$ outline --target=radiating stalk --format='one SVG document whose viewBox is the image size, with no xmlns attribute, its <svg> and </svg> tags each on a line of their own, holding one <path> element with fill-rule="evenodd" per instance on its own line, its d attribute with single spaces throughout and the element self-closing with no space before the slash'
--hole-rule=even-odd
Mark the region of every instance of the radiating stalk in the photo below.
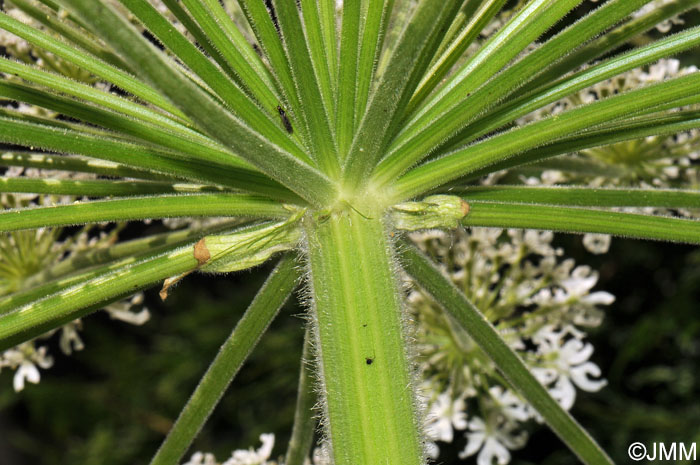
<svg viewBox="0 0 700 465">
<path fill-rule="evenodd" d="M 402 243 L 401 251 L 404 268 L 418 284 L 434 298 L 436 302 L 454 317 L 461 326 L 491 359 L 510 383 L 534 408 L 554 431 L 581 460 L 585 465 L 613 465 L 612 461 L 589 434 L 585 431 L 567 411 L 563 409 L 529 371 L 518 355 L 507 344 L 482 314 L 464 295 L 432 262 L 413 245 L 407 241 Z"/>
<path fill-rule="evenodd" d="M 52 226 L 60 226 L 112 221 L 138 220 L 152 218 L 168 218 L 198 216 L 237 216 L 263 218 L 283 218 L 289 216 L 289 211 L 280 203 L 263 197 L 240 194 L 193 194 L 189 195 L 170 195 L 91 201 L 63 205 L 7 210 L 0 212 L 0 232 Z"/>
<path fill-rule="evenodd" d="M 177 178 L 166 175 L 144 170 L 134 169 L 120 163 L 68 155 L 54 155 L 45 153 L 26 151 L 20 149 L 0 154 L 0 166 L 18 166 L 32 168 L 93 173 L 97 175 L 116 178 L 121 177 L 125 178 L 144 179 L 158 181 L 175 182 Z"/>
<path fill-rule="evenodd" d="M 510 138 L 519 153 L 544 144 L 533 144 L 527 140 L 531 134 L 534 139 L 545 138 L 549 141 L 588 128 L 630 115 L 642 113 L 664 103 L 689 96 L 690 88 L 696 89 L 700 83 L 700 75 L 693 73 L 685 76 L 629 91 L 591 104 L 581 106 L 558 115 L 495 136 L 443 157 L 419 166 L 405 175 L 394 185 L 394 189 L 402 195 L 396 199 L 405 199 L 434 188 L 468 173 L 509 158 L 509 149 L 504 142 Z M 493 146 L 493 153 L 497 155 L 488 154 L 489 146 Z M 459 166 L 463 163 L 471 166 L 465 169 Z M 548 131 L 547 126 L 553 128 L 554 132 Z M 481 162 L 482 157 L 489 161 Z"/>
<path fill-rule="evenodd" d="M 335 197 L 335 187 L 325 175 L 269 141 L 267 137 L 254 131 L 211 98 L 179 71 L 177 65 L 153 45 L 108 3 L 86 0 L 61 0 L 66 7 L 84 21 L 90 23 L 93 29 L 98 30 L 103 39 L 115 48 L 120 55 L 138 69 L 139 76 L 153 85 L 194 120 L 199 128 L 259 168 L 273 179 L 279 180 L 304 192 L 301 196 L 318 205 L 322 205 Z"/>
<path fill-rule="evenodd" d="M 6 350 L 21 343 L 32 339 L 72 321 L 83 317 L 113 302 L 117 301 L 168 277 L 189 272 L 197 268 L 198 262 L 193 255 L 192 245 L 149 257 L 141 261 L 132 260 L 115 269 L 106 266 L 102 273 L 92 276 L 54 294 L 41 296 L 35 301 L 14 310 L 0 317 L 0 351 Z"/>
<path fill-rule="evenodd" d="M 236 219 L 220 223 L 216 223 L 212 226 L 200 228 L 190 228 L 150 235 L 136 239 L 124 240 L 105 248 L 92 248 L 73 254 L 68 258 L 48 267 L 26 279 L 17 293 L 0 298 L 0 314 L 3 313 L 4 304 L 36 289 L 54 285 L 61 288 L 61 283 L 69 285 L 68 281 L 74 279 L 79 282 L 81 274 L 95 271 L 95 267 L 146 254 L 156 254 L 208 235 L 232 230 L 236 226 L 243 226 L 249 224 Z M 52 290 L 48 290 L 44 295 L 48 295 Z"/>
<path fill-rule="evenodd" d="M 669 241 L 683 243 L 700 244 L 700 224 L 697 220 L 656 215 L 637 214 L 585 208 L 577 208 L 552 205 L 533 205 L 511 202 L 487 202 L 471 201 L 469 214 L 461 221 L 464 226 L 534 229 L 574 233 L 599 233 L 639 239 Z"/>
<path fill-rule="evenodd" d="M 140 181 L 84 180 L 77 181 L 73 180 L 46 179 L 22 177 L 18 178 L 8 177 L 0 177 L 0 192 L 51 194 L 52 195 L 119 196 L 141 196 L 151 194 L 168 194 L 206 192 L 212 192 L 221 191 L 218 187 L 194 184 Z"/>
<path fill-rule="evenodd" d="M 18 36 L 39 47 L 46 50 L 79 67 L 103 79 L 116 85 L 126 91 L 165 110 L 183 120 L 187 120 L 186 116 L 151 87 L 139 81 L 129 74 L 102 61 L 93 56 L 74 49 L 62 42 L 55 39 L 49 35 L 26 25 L 0 12 L 0 28 Z"/>
<path fill-rule="evenodd" d="M 298 277 L 294 256 L 290 255 L 283 258 L 262 287 L 231 334 L 224 343 L 178 418 L 175 424 L 153 459 L 150 465 L 172 465 L 178 463 L 199 431 L 202 427 L 242 365 L 296 285 Z"/>
<path fill-rule="evenodd" d="M 355 208 L 316 214 L 306 222 L 310 271 L 310 286 L 315 306 L 314 314 L 324 411 L 324 422 L 335 465 L 415 465 L 423 463 L 410 371 L 402 331 L 400 294 L 391 251 L 384 226 L 378 213 L 357 204 Z"/>
<path fill-rule="evenodd" d="M 304 339 L 304 346 L 301 363 L 297 400 L 292 433 L 285 458 L 285 465 L 304 465 L 312 445 L 316 422 L 313 411 L 317 396 L 313 387 L 312 363 L 311 330 L 307 328 Z"/>
</svg>

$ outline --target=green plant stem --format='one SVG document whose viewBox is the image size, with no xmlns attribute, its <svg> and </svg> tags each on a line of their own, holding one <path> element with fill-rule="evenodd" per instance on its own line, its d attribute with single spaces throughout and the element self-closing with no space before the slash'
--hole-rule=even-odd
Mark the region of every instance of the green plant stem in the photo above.
<svg viewBox="0 0 700 465">
<path fill-rule="evenodd" d="M 410 171 L 400 178 L 393 187 L 396 191 L 397 200 L 402 200 L 431 189 L 476 170 L 506 159 L 516 154 L 541 145 L 546 141 L 566 136 L 576 131 L 639 112 L 667 101 L 685 97 L 700 85 L 700 74 L 695 73 L 654 85 L 627 92 L 587 105 L 582 106 L 558 115 L 495 136 L 424 164 Z"/>
<path fill-rule="evenodd" d="M 612 461 L 588 434 L 571 416 L 566 410 L 562 409 L 546 390 L 529 371 L 518 355 L 506 344 L 493 327 L 456 286 L 443 275 L 424 254 L 408 241 L 402 241 L 401 258 L 404 269 L 451 315 L 455 318 L 478 345 L 489 356 L 515 389 L 538 411 L 553 430 L 586 465 L 612 465 Z"/>
<path fill-rule="evenodd" d="M 596 207 L 621 207 L 625 206 L 636 207 L 683 208 L 700 208 L 700 193 L 696 190 L 668 189 L 653 189 L 637 188 L 633 189 L 615 188 L 595 188 L 576 186 L 567 186 L 545 187 L 499 185 L 497 186 L 482 186 L 468 187 L 461 191 L 451 191 L 454 195 L 459 195 L 470 201 L 480 201 L 509 202 L 563 206 Z"/>
<path fill-rule="evenodd" d="M 149 142 L 162 146 L 175 153 L 181 158 L 193 159 L 192 153 L 205 154 L 203 158 L 213 161 L 217 158 L 226 162 L 232 160 L 242 166 L 251 166 L 241 160 L 237 156 L 214 141 L 194 131 L 187 129 L 183 131 L 173 130 L 173 126 L 166 128 L 144 121 L 137 121 L 133 118 L 118 112 L 60 96 L 25 84 L 5 82 L 0 84 L 0 96 L 38 106 L 87 122 L 90 126 L 73 125 L 74 129 L 82 133 L 93 131 L 93 125 L 103 127 L 115 131 L 109 136 L 134 136 L 141 141 L 130 138 L 125 140 L 136 143 Z M 94 135 L 100 135 L 100 131 L 94 131 Z M 57 120 L 48 120 L 52 122 Z"/>
<path fill-rule="evenodd" d="M 274 179 L 289 187 L 312 204 L 323 205 L 331 202 L 336 197 L 336 188 L 325 175 L 268 140 L 265 136 L 254 131 L 220 105 L 205 92 L 181 73 L 174 62 L 148 42 L 126 19 L 115 12 L 111 5 L 91 0 L 63 0 L 73 13 L 90 25 L 93 30 L 99 31 L 103 39 L 113 47 L 119 55 L 132 64 L 142 78 L 151 84 L 195 121 L 202 130 L 231 149 Z"/>
<path fill-rule="evenodd" d="M 378 167 L 377 171 L 385 171 L 388 166 L 390 171 L 382 175 L 388 178 L 397 177 L 437 148 L 459 136 L 459 130 L 475 119 L 480 126 L 485 113 L 497 101 L 505 98 L 530 78 L 541 71 L 542 63 L 554 62 L 571 49 L 571 41 L 584 40 L 599 33 L 640 5 L 644 0 L 617 0 L 608 3 L 589 16 L 571 26 L 497 75 L 489 82 L 481 86 L 491 75 L 481 64 L 486 63 L 498 70 L 514 57 L 514 51 L 506 47 L 499 52 L 495 44 L 491 54 L 488 48 L 473 58 L 472 73 L 453 88 L 450 93 L 451 98 L 444 98 L 445 104 L 438 103 L 436 107 L 410 122 L 387 150 L 387 154 Z M 536 37 L 546 24 L 556 20 L 556 15 L 537 28 L 530 27 L 529 38 Z M 529 43 L 526 36 L 520 37 L 521 44 Z M 545 9 L 551 7 L 543 3 Z M 470 87 L 463 88 L 468 82 Z"/>
<path fill-rule="evenodd" d="M 462 146 L 527 114 L 592 85 L 638 67 L 655 61 L 696 47 L 700 42 L 700 28 L 693 28 L 633 50 L 559 79 L 538 90 L 508 100 L 503 104 L 474 120 L 456 134 L 451 139 L 440 151 L 444 151 Z M 488 90 L 489 85 L 482 90 Z"/>
<path fill-rule="evenodd" d="M 310 288 L 313 296 L 317 354 L 324 408 L 324 422 L 335 465 L 416 465 L 424 463 L 409 365 L 403 336 L 400 293 L 390 248 L 383 223 L 370 204 L 360 207 L 364 214 L 351 210 L 316 214 L 306 222 L 310 271 Z"/>
<path fill-rule="evenodd" d="M 281 35 L 286 47 L 290 68 L 296 84 L 301 105 L 300 112 L 306 121 L 309 132 L 309 143 L 320 170 L 333 179 L 336 179 L 340 169 L 334 131 L 331 125 L 330 113 L 332 109 L 326 107 L 316 75 L 303 26 L 296 2 L 291 2 L 287 0 L 273 0 L 277 14 Z"/>
<path fill-rule="evenodd" d="M 440 117 L 442 129 L 430 138 L 419 136 L 410 141 L 407 149 L 413 153 L 404 164 L 406 170 L 421 157 L 420 152 L 426 146 L 416 147 L 426 142 L 428 151 L 440 146 L 442 152 L 446 151 L 445 146 L 453 146 L 466 137 L 461 133 L 465 133 L 470 137 L 469 141 L 476 139 L 464 126 L 470 123 L 475 123 L 481 128 L 484 118 L 498 101 L 507 100 L 509 108 L 511 98 L 524 83 L 542 72 L 542 64 L 556 62 L 569 52 L 572 44 L 587 40 L 598 35 L 644 4 L 647 0 L 615 0 L 607 3 L 552 38 L 505 70 L 466 99 L 462 100 L 463 104 L 452 108 L 448 114 Z M 665 41 L 666 48 L 656 46 L 656 56 L 646 56 L 647 62 L 634 50 L 630 59 L 615 61 L 618 69 L 604 66 L 610 72 L 609 76 L 599 76 L 594 67 L 593 73 L 588 73 L 589 85 L 679 51 L 685 43 L 690 49 L 694 44 L 680 37 L 674 48 Z M 527 95 L 522 100 L 529 103 L 534 97 Z M 546 103 L 536 103 L 534 109 L 543 107 Z M 563 93 L 561 97 L 574 93 L 575 89 Z M 505 122 L 515 121 L 518 117 L 512 117 Z M 438 122 L 434 121 L 430 127 Z"/>
<path fill-rule="evenodd" d="M 54 170 L 82 172 L 117 178 L 121 177 L 170 182 L 177 182 L 177 179 L 166 175 L 143 170 L 138 170 L 116 162 L 65 155 L 57 155 L 35 152 L 14 151 L 0 154 L 0 166 L 17 166 L 21 167 Z"/>
<path fill-rule="evenodd" d="M 29 193 L 60 195 L 95 196 L 139 196 L 151 194 L 182 193 L 208 192 L 222 190 L 212 186 L 182 183 L 178 184 L 159 182 L 99 180 L 81 180 L 83 181 L 50 179 L 0 177 L 0 192 Z"/>
<path fill-rule="evenodd" d="M 169 195 L 97 201 L 49 207 L 0 211 L 0 231 L 9 231 L 42 227 L 71 225 L 110 221 L 119 221 L 156 218 L 204 216 L 232 216 L 272 218 L 286 218 L 290 213 L 283 204 L 262 197 L 239 194 L 194 194 L 190 195 Z"/>
<path fill-rule="evenodd" d="M 601 129 L 588 131 L 561 139 L 548 145 L 531 149 L 514 156 L 480 168 L 457 180 L 454 184 L 468 182 L 497 171 L 534 163 L 564 154 L 571 153 L 590 148 L 603 146 L 625 141 L 644 138 L 650 136 L 668 136 L 700 127 L 700 113 L 693 111 L 681 111 L 673 113 L 616 124 L 602 125 Z M 607 172 L 593 174 L 607 176 L 618 175 L 619 167 L 606 166 Z M 444 185 L 441 189 L 450 188 Z"/>
<path fill-rule="evenodd" d="M 240 82 L 239 77 L 231 67 L 218 49 L 212 45 L 207 35 L 187 12 L 179 0 L 163 0 L 163 3 L 191 35 L 196 43 L 219 65 L 223 72 L 236 82 Z"/>
<path fill-rule="evenodd" d="M 176 249 L 204 236 L 221 232 L 234 233 L 248 225 L 237 222 L 240 227 L 235 229 L 233 222 L 226 222 L 218 225 L 198 230 L 186 230 L 151 236 L 141 239 L 119 243 L 111 247 L 100 249 L 91 249 L 61 262 L 39 274 L 33 276 L 22 283 L 23 289 L 0 298 L 0 315 L 11 312 L 19 307 L 66 289 L 72 286 L 123 268 L 133 264 Z"/>
<path fill-rule="evenodd" d="M 193 255 L 192 245 L 160 254 L 135 263 L 130 263 L 116 269 L 112 269 L 41 299 L 0 317 L 0 351 L 8 349 L 16 345 L 36 337 L 71 321 L 80 318 L 166 278 L 188 272 L 197 268 L 198 262 Z"/>
<path fill-rule="evenodd" d="M 250 45 L 245 40 L 239 30 L 232 26 L 231 20 L 217 1 L 205 0 L 183 0 L 182 3 L 204 32 L 208 41 L 224 58 L 230 67 L 235 72 L 240 84 L 265 108 L 274 108 L 279 101 L 269 75 L 263 64 Z"/>
<path fill-rule="evenodd" d="M 340 154 L 344 158 L 351 145 L 355 127 L 355 105 L 358 77 L 358 61 L 360 37 L 361 8 L 362 0 L 356 0 L 343 5 L 340 41 L 339 65 L 338 76 L 339 81 L 336 86 L 338 90 L 338 99 L 336 119 L 336 129 L 337 141 Z"/>
<path fill-rule="evenodd" d="M 503 6 L 507 0 L 485 0 L 470 19 L 468 24 L 462 29 L 452 43 L 444 50 L 425 75 L 413 96 L 407 108 L 407 113 L 413 113 L 431 92 L 437 87 L 468 48 Z M 469 5 L 476 3 L 470 0 Z"/>
<path fill-rule="evenodd" d="M 299 115 L 301 120 L 303 115 L 299 101 L 299 97 L 288 59 L 278 32 L 269 14 L 265 3 L 258 0 L 237 0 L 239 5 L 246 17 L 250 26 L 271 66 L 271 70 L 283 92 L 286 98 L 287 109 L 290 113 Z M 304 120 L 303 128 L 299 128 L 304 136 L 308 138 L 308 129 Z"/>
<path fill-rule="evenodd" d="M 372 81 L 376 77 L 375 72 L 383 45 L 389 18 L 393 10 L 394 0 L 362 0 L 362 14 L 366 18 L 361 30 L 361 44 L 358 59 L 358 79 L 355 102 L 355 128 L 359 127 L 362 117 L 364 116 L 372 87 Z"/>
<path fill-rule="evenodd" d="M 552 65 L 542 74 L 523 88 L 524 93 L 541 86 L 545 86 L 552 81 L 587 63 L 611 52 L 625 44 L 635 37 L 653 28 L 658 24 L 693 8 L 700 4 L 700 0 L 680 0 L 666 3 L 653 9 L 647 13 L 631 20 L 602 35 L 596 39 L 575 50 L 562 60 Z"/>
<path fill-rule="evenodd" d="M 69 40 L 96 57 L 106 61 L 125 70 L 129 70 L 128 66 L 117 56 L 101 44 L 96 42 L 96 37 L 81 27 L 69 20 L 59 18 L 54 12 L 47 9 L 31 3 L 27 0 L 15 0 L 14 5 L 36 20 L 41 23 L 47 28 L 53 31 L 61 37 Z"/>
<path fill-rule="evenodd" d="M 394 135 L 395 126 L 404 116 L 404 111 L 414 90 L 428 65 L 434 51 L 439 45 L 442 26 L 449 25 L 461 4 L 455 0 L 446 0 L 437 3 L 431 2 L 421 2 L 416 8 L 408 24 L 399 38 L 387 67 L 382 74 L 370 99 L 365 113 L 357 130 L 345 163 L 343 171 L 344 182 L 350 188 L 365 184 L 370 173 L 381 156 L 385 146 Z M 356 82 L 340 82 L 339 86 L 355 86 Z"/>
<path fill-rule="evenodd" d="M 79 283 L 104 275 L 109 272 L 115 271 L 130 265 L 136 262 L 150 258 L 154 255 L 162 252 L 175 250 L 176 246 L 159 248 L 152 253 L 148 253 L 115 261 L 106 265 L 91 268 L 85 271 L 71 274 L 70 276 L 63 278 L 58 278 L 29 288 L 25 290 L 18 291 L 0 298 L 0 315 L 11 313 L 20 307 L 40 300 L 47 296 L 63 291 Z M 32 286 L 28 282 L 26 286 Z"/>
<path fill-rule="evenodd" d="M 334 127 L 335 111 L 334 94 L 335 82 L 331 81 L 328 53 L 324 47 L 323 39 L 324 35 L 323 29 L 324 25 L 321 21 L 321 2 L 314 0 L 300 2 L 304 26 L 307 38 L 306 42 L 309 49 L 311 59 L 325 105 L 328 110 L 329 122 L 331 127 Z"/>
<path fill-rule="evenodd" d="M 67 95 L 131 116 L 140 121 L 148 122 L 167 130 L 178 133 L 204 144 L 210 143 L 207 138 L 197 132 L 187 128 L 165 116 L 133 101 L 97 89 L 93 86 L 78 82 L 58 74 L 45 71 L 3 57 L 0 61 L 0 72 L 14 75 L 32 83 L 47 87 L 56 92 Z"/>
<path fill-rule="evenodd" d="M 30 277 L 22 283 L 23 289 L 31 290 L 32 287 L 46 285 L 60 277 L 59 281 L 68 286 L 68 280 L 77 279 L 88 270 L 94 271 L 95 267 L 131 257 L 142 256 L 159 253 L 182 245 L 204 236 L 232 230 L 237 226 L 247 224 L 235 219 L 207 227 L 186 229 L 151 235 L 142 238 L 119 242 L 108 247 L 92 248 L 76 253 Z M 0 314 L 3 310 L 4 298 L 0 300 Z M 5 297 L 11 299 L 17 296 L 13 295 Z M 52 292 L 45 291 L 44 295 Z"/>
<path fill-rule="evenodd" d="M 140 98 L 176 116 L 182 121 L 186 121 L 187 117 L 178 109 L 159 94 L 152 88 L 139 81 L 129 74 L 79 50 L 73 48 L 36 29 L 28 26 L 0 12 L 0 28 L 4 29 L 50 52 L 79 67 L 88 71 L 105 80 L 114 84 Z"/>
<path fill-rule="evenodd" d="M 313 355 L 311 344 L 312 335 L 311 329 L 307 328 L 304 340 L 304 347 L 301 362 L 296 408 L 292 433 L 284 461 L 285 465 L 304 465 L 313 444 L 313 440 L 316 423 L 313 410 L 316 402 L 316 394 L 314 390 L 314 381 L 312 373 Z"/>
<path fill-rule="evenodd" d="M 390 146 L 404 145 L 406 138 L 428 126 L 430 122 L 439 120 L 440 124 L 432 130 L 436 133 L 451 126 L 465 105 L 469 107 L 467 101 L 471 94 L 495 75 L 534 40 L 568 13 L 581 0 L 562 0 L 554 2 L 547 0 L 534 0 L 529 2 L 515 15 L 455 72 L 448 78 L 446 83 L 432 95 L 418 111 L 411 115 L 411 119 Z M 528 77 L 520 75 L 520 79 Z M 502 92 L 503 88 L 496 91 Z"/>
<path fill-rule="evenodd" d="M 101 131 L 99 135 L 86 133 L 72 129 L 56 128 L 12 118 L 0 116 L 0 141 L 29 146 L 32 150 L 39 148 L 59 152 L 78 154 L 100 159 L 87 161 L 88 166 L 95 166 L 97 171 L 105 164 L 101 160 L 122 164 L 132 168 L 143 170 L 145 175 L 163 174 L 200 183 L 217 184 L 237 189 L 264 194 L 272 197 L 293 201 L 300 199 L 288 190 L 257 171 L 242 167 L 236 158 L 230 157 L 227 165 L 223 165 L 182 158 L 176 153 L 150 146 L 137 144 L 116 138 L 106 137 L 109 133 Z"/>
<path fill-rule="evenodd" d="M 178 57 L 204 81 L 238 117 L 244 120 L 259 132 L 265 132 L 277 144 L 306 161 L 310 161 L 300 149 L 294 145 L 278 122 L 276 107 L 261 108 L 244 93 L 234 82 L 230 80 L 193 44 L 183 35 L 173 28 L 168 20 L 159 14 L 152 5 L 145 0 L 122 0 L 123 4 L 129 8 L 169 49 L 177 53 Z M 250 48 L 247 43 L 245 48 Z"/>
<path fill-rule="evenodd" d="M 617 212 L 602 210 L 509 202 L 492 202 L 468 201 L 470 208 L 468 215 L 461 222 L 466 226 L 536 229 L 576 233 L 601 233 L 634 238 L 700 244 L 700 221 L 660 216 Z"/>
<path fill-rule="evenodd" d="M 296 286 L 299 276 L 293 254 L 284 257 L 270 275 L 230 335 L 224 343 L 179 416 L 173 427 L 152 460 L 150 465 L 171 465 L 179 463 L 181 459 L 245 361 L 256 345 L 262 335 Z"/>
<path fill-rule="evenodd" d="M 470 25 L 469 24 L 478 13 L 478 9 L 480 9 L 487 0 L 476 0 L 474 1 L 466 1 L 463 5 L 447 31 L 431 63 L 430 70 L 434 69 L 436 63 L 444 57 L 446 50 L 452 46 L 461 36 L 461 32 Z M 426 75 L 430 75 L 429 71 Z"/>
</svg>

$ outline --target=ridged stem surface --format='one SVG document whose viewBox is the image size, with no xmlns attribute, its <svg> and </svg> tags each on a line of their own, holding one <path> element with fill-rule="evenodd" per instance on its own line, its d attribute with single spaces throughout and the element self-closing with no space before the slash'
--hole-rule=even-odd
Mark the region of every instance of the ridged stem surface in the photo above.
<svg viewBox="0 0 700 465">
<path fill-rule="evenodd" d="M 422 463 L 422 453 L 416 419 L 414 400 L 402 329 L 400 295 L 391 252 L 384 225 L 378 214 L 362 209 L 362 213 L 349 208 L 341 212 L 320 213 L 308 218 L 307 229 L 311 289 L 315 303 L 317 347 L 323 384 L 325 434 L 330 439 L 335 465 L 416 465 Z"/>
</svg>

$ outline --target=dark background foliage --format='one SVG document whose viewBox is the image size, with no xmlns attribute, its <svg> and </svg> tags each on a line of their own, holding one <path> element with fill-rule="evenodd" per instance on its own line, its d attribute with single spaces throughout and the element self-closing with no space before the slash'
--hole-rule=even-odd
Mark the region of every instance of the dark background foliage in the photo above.
<svg viewBox="0 0 700 465">
<path fill-rule="evenodd" d="M 55 367 L 43 372 L 40 385 L 29 384 L 19 395 L 12 390 L 12 371 L 5 369 L 0 374 L 0 465 L 130 465 L 147 464 L 208 365 L 265 278 L 270 266 L 228 276 L 191 275 L 162 303 L 155 288 L 147 292 L 146 304 L 152 312 L 152 319 L 141 328 L 116 321 L 101 313 L 85 318 L 82 336 L 87 348 L 68 357 L 61 355 L 55 338 L 46 342 L 55 358 Z M 580 264 L 588 264 L 601 273 L 596 289 L 612 292 L 618 299 L 607 310 L 603 326 L 588 334 L 596 350 L 591 360 L 600 366 L 609 384 L 600 393 L 579 392 L 572 413 L 618 463 L 630 463 L 626 449 L 633 442 L 697 443 L 700 450 L 700 321 L 697 308 L 700 303 L 700 250 L 693 246 L 614 239 L 609 254 L 594 257 L 583 249 L 579 236 L 558 236 L 557 241 Z M 265 431 L 276 433 L 275 454 L 283 455 L 292 425 L 303 334 L 304 308 L 293 298 L 282 310 L 249 359 L 191 449 L 215 452 L 220 461 L 227 459 L 233 449 L 259 446 L 258 436 Z M 571 453 L 546 427 L 533 425 L 527 447 L 514 453 L 513 465 L 574 463 Z M 456 458 L 466 441 L 458 434 L 453 445 L 441 444 L 441 464 L 464 463 Z M 700 52 L 683 55 L 685 64 L 699 64 Z M 685 16 L 688 23 L 700 24 L 700 13 Z M 570 14 L 569 22 L 583 15 L 589 5 Z"/>
<path fill-rule="evenodd" d="M 154 315 L 144 327 L 133 327 L 99 314 L 85 319 L 84 340 L 87 348 L 69 357 L 62 356 L 54 340 L 48 341 L 56 360 L 55 367 L 43 372 L 40 385 L 29 385 L 18 395 L 11 390 L 12 372 L 5 370 L 0 374 L 0 465 L 48 464 L 125 465 L 147 463 L 208 364 L 269 271 L 265 268 L 229 276 L 191 276 L 178 286 L 166 302 L 160 302 L 155 289 L 148 292 L 147 304 Z M 599 393 L 579 393 L 573 413 L 619 464 L 628 462 L 627 448 L 631 442 L 700 442 L 700 385 L 696 375 L 700 370 L 700 321 L 697 317 L 697 306 L 700 301 L 700 250 L 690 246 L 615 239 L 607 255 L 591 256 L 583 248 L 578 237 L 560 236 L 557 240 L 578 263 L 588 263 L 601 272 L 597 288 L 611 291 L 618 299 L 608 310 L 603 325 L 589 336 L 596 349 L 593 359 L 602 369 L 610 384 Z M 194 449 L 212 451 L 223 461 L 233 449 L 258 446 L 258 435 L 263 432 L 275 432 L 277 440 L 275 454 L 282 454 L 291 428 L 303 334 L 303 309 L 295 299 L 287 304 L 252 355 L 195 444 Z M 545 428 L 533 425 L 531 438 L 525 449 L 515 453 L 513 464 L 569 464 L 573 458 L 559 440 Z M 465 441 L 459 434 L 453 446 L 441 445 L 445 455 L 441 463 L 458 463 L 457 456 Z"/>
</svg>

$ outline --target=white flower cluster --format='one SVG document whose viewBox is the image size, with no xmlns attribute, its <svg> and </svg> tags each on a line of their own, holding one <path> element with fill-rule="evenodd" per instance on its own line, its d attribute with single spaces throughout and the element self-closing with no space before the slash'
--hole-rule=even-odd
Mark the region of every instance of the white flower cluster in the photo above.
<svg viewBox="0 0 700 465">
<path fill-rule="evenodd" d="M 411 238 L 439 264 L 442 269 L 496 328 L 509 346 L 518 353 L 534 375 L 564 408 L 570 409 L 575 401 L 577 389 L 594 392 L 605 386 L 599 367 L 589 360 L 593 350 L 582 329 L 598 326 L 603 318 L 600 306 L 612 304 L 615 296 L 603 291 L 592 291 L 599 277 L 588 266 L 576 266 L 572 259 L 560 259 L 562 251 L 551 246 L 553 233 L 545 232 L 477 228 L 469 232 L 459 230 L 452 233 L 433 231 L 412 234 Z M 477 454 L 478 465 L 505 464 L 510 460 L 510 451 L 523 446 L 528 439 L 523 425 L 530 420 L 539 420 L 539 415 L 511 389 L 493 363 L 460 326 L 422 291 L 416 288 L 409 293 L 409 308 L 414 318 L 418 357 L 423 380 L 422 392 L 426 403 L 426 431 L 430 442 L 427 446 L 428 454 L 436 458 L 439 452 L 436 441 L 453 442 L 456 431 L 464 431 L 467 443 L 460 456 L 464 458 Z"/>
<path fill-rule="evenodd" d="M 584 181 L 594 186 L 679 187 L 697 187 L 700 183 L 700 175 L 695 161 L 700 157 L 700 131 L 693 130 L 666 137 L 649 137 L 585 150 L 573 157 L 585 160 L 590 166 L 584 172 L 556 170 L 546 170 L 537 177 L 525 177 L 521 180 L 527 184 L 558 184 Z M 589 103 L 636 88 L 697 72 L 696 66 L 682 67 L 677 59 L 663 59 L 644 70 L 635 69 L 599 83 L 536 111 L 520 119 L 518 123 L 523 125 L 535 120 L 539 120 L 551 115 L 556 115 L 579 105 Z"/>
<path fill-rule="evenodd" d="M 261 447 L 256 450 L 252 448 L 233 451 L 231 457 L 223 462 L 218 462 L 214 454 L 210 453 L 196 452 L 191 456 L 190 460 L 182 465 L 284 465 L 284 462 L 280 461 L 270 460 L 275 440 L 274 434 L 268 433 L 260 435 Z M 306 459 L 305 465 L 331 465 L 331 460 L 325 448 L 321 447 L 315 449 L 312 455 L 312 460 Z"/>
<path fill-rule="evenodd" d="M 14 375 L 13 386 L 16 392 L 23 390 L 26 381 L 36 384 L 40 381 L 40 373 L 38 368 L 48 369 L 53 365 L 53 359 L 47 355 L 47 351 L 46 347 L 36 348 L 33 342 L 27 342 L 1 353 L 0 354 L 0 370 L 5 367 L 16 370 Z"/>
<path fill-rule="evenodd" d="M 109 247 L 114 241 L 121 227 L 106 232 L 96 225 L 88 225 L 72 235 L 60 228 L 48 229 L 22 230 L 0 235 L 0 298 L 42 283 L 37 277 L 62 261 L 88 250 Z M 53 361 L 46 346 L 39 346 L 39 342 L 59 333 L 59 347 L 66 356 L 83 349 L 84 345 L 78 333 L 82 326 L 79 319 L 32 340 L 0 353 L 0 371 L 4 368 L 15 370 L 13 386 L 16 392 L 24 389 L 26 381 L 37 384 L 40 379 L 39 368 L 46 369 L 52 367 Z M 108 305 L 104 309 L 112 318 L 136 325 L 143 325 L 150 317 L 150 313 L 143 305 L 143 293 L 138 293 L 128 299 Z M 0 195 L 0 209 L 32 205 L 53 205 L 73 202 L 76 197 L 27 194 L 4 194 Z M 13 167 L 4 172 L 5 177 L 28 177 L 62 179 L 66 178 L 77 179 L 95 177 L 91 175 Z"/>
<path fill-rule="evenodd" d="M 45 369 L 52 368 L 54 358 L 49 355 L 47 346 L 39 346 L 40 341 L 51 338 L 54 334 L 59 333 L 58 346 L 65 355 L 69 355 L 84 348 L 84 344 L 78 332 L 82 329 L 82 323 L 79 319 L 64 325 L 58 329 L 47 332 L 38 338 L 21 344 L 13 348 L 0 353 L 0 372 L 4 368 L 15 370 L 13 381 L 14 391 L 19 392 L 24 389 L 26 381 L 36 384 L 40 382 L 40 375 L 39 368 Z M 132 311 L 134 307 L 141 306 L 143 302 L 143 293 L 139 292 L 129 299 L 106 306 L 104 310 L 108 312 L 112 318 L 136 325 L 142 325 L 150 319 L 150 311 L 144 307 L 137 311 Z"/>
<path fill-rule="evenodd" d="M 246 450 L 235 450 L 232 454 L 231 458 L 222 463 L 217 462 L 215 456 L 210 453 L 195 452 L 187 463 L 182 465 L 278 465 L 278 462 L 268 460 L 272 453 L 275 439 L 274 434 L 263 434 L 259 436 L 262 443 L 261 447 L 256 450 L 251 448 Z"/>
<path fill-rule="evenodd" d="M 536 176 L 520 176 L 520 181 L 529 185 L 583 184 L 595 187 L 685 188 L 690 189 L 700 189 L 700 166 L 697 161 L 700 157 L 700 130 L 691 130 L 670 136 L 653 136 L 584 150 L 576 154 L 559 157 L 561 169 L 545 169 Z M 677 59 L 663 59 L 644 70 L 636 69 L 597 84 L 524 117 L 518 123 L 523 124 L 565 111 L 573 107 L 598 100 L 629 90 L 699 71 L 695 66 L 682 67 Z M 607 252 L 611 241 L 609 236 L 598 234 L 585 234 L 582 242 L 590 252 L 598 254 Z M 696 218 L 700 212 L 687 209 L 678 209 L 671 212 L 665 209 L 649 208 L 642 212 L 653 214 L 673 214 Z M 504 172 L 486 179 L 487 184 L 497 182 Z M 565 163 L 570 163 L 575 169 L 564 170 Z M 635 212 L 640 209 L 624 209 Z M 584 167 L 578 162 L 585 162 Z"/>
</svg>

